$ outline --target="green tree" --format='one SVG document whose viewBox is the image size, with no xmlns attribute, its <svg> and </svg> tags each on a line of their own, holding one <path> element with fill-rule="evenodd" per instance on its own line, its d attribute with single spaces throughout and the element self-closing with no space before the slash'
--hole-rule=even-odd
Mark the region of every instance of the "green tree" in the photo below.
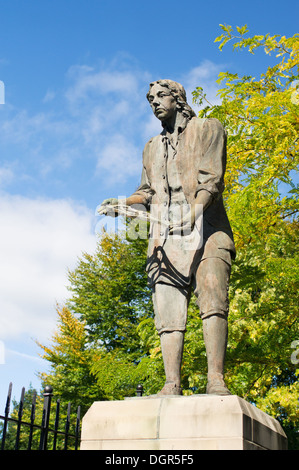
<svg viewBox="0 0 299 470">
<path fill-rule="evenodd" d="M 146 258 L 145 251 L 147 241 L 142 239 L 137 239 L 130 243 L 123 236 L 113 236 L 103 233 L 99 240 L 95 255 L 84 254 L 77 267 L 74 271 L 69 273 L 70 287 L 71 296 L 67 304 L 71 311 L 85 320 L 88 331 L 89 341 L 100 345 L 107 351 L 112 351 L 119 347 L 134 359 L 139 357 L 139 337 L 137 333 L 137 328 L 142 318 L 152 316 L 152 308 L 149 299 L 150 292 L 146 281 L 145 272 Z"/>
<path fill-rule="evenodd" d="M 247 27 L 238 28 L 235 34 L 231 26 L 220 25 L 224 33 L 215 40 L 220 43 L 220 50 L 228 43 L 232 43 L 235 50 L 247 50 L 252 54 L 259 48 L 263 48 L 266 54 L 275 54 L 275 60 L 259 78 L 248 76 L 240 77 L 229 72 L 221 73 L 218 81 L 222 86 L 218 92 L 222 100 L 219 106 L 208 105 L 199 113 L 203 117 L 216 117 L 224 124 L 228 133 L 228 158 L 225 199 L 233 229 L 238 255 L 233 267 L 230 294 L 230 333 L 227 362 L 227 377 L 233 392 L 255 403 L 261 408 L 279 419 L 288 431 L 292 445 L 298 446 L 298 405 L 299 391 L 298 378 L 299 370 L 291 361 L 291 341 L 299 339 L 297 306 L 298 278 L 298 256 L 296 244 L 298 237 L 298 189 L 292 180 L 298 168 L 299 95 L 298 91 L 299 35 L 292 37 L 261 35 L 246 38 Z M 202 105 L 206 97 L 201 87 L 194 91 L 194 99 Z"/>
<path fill-rule="evenodd" d="M 43 351 L 42 357 L 51 364 L 51 369 L 49 373 L 39 373 L 43 386 L 50 385 L 63 403 L 71 402 L 74 410 L 80 405 L 83 413 L 85 413 L 93 401 L 104 399 L 104 393 L 96 384 L 93 376 L 90 371 L 90 364 L 95 351 L 93 347 L 89 344 L 85 321 L 76 317 L 66 306 L 61 307 L 57 307 L 58 321 L 57 331 L 53 334 L 51 346 L 47 346 L 37 343 Z"/>
<path fill-rule="evenodd" d="M 71 295 L 66 306 L 57 308 L 58 318 L 58 330 L 53 336 L 51 346 L 40 345 L 44 352 L 43 358 L 51 363 L 51 371 L 40 375 L 44 384 L 50 384 L 59 396 L 83 407 L 83 411 L 89 407 L 94 400 L 118 399 L 136 394 L 136 387 L 141 381 L 147 391 L 155 390 L 155 385 L 161 383 L 163 367 L 157 335 L 154 328 L 151 292 L 147 285 L 147 279 L 145 270 L 147 241 L 142 239 L 129 241 L 123 236 L 111 236 L 104 231 L 98 240 L 96 252 L 92 255 L 84 253 L 75 270 L 69 273 Z"/>
</svg>

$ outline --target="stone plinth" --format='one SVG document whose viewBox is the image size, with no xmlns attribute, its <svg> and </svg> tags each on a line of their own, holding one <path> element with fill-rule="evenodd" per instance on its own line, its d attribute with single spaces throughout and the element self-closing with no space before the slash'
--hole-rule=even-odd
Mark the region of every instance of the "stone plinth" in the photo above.
<svg viewBox="0 0 299 470">
<path fill-rule="evenodd" d="M 81 450 L 243 450 L 265 449 L 278 450 L 287 449 L 287 441 L 286 436 L 278 421 L 237 396 L 195 395 L 191 396 L 144 397 L 127 399 L 123 401 L 95 402 L 83 418 L 81 441 Z"/>
</svg>

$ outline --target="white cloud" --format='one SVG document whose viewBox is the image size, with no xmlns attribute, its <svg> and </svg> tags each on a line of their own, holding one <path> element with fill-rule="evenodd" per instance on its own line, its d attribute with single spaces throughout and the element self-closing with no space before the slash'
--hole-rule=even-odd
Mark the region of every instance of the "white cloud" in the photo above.
<svg viewBox="0 0 299 470">
<path fill-rule="evenodd" d="M 125 71 L 121 72 L 116 70 L 107 70 L 103 69 L 97 72 L 93 67 L 82 66 L 72 66 L 69 71 L 69 76 L 75 81 L 74 85 L 69 88 L 66 93 L 67 99 L 72 103 L 86 99 L 91 93 L 95 93 L 98 95 L 106 95 L 112 93 L 128 94 L 135 93 L 138 88 L 139 83 L 138 76 L 132 71 Z"/>
<path fill-rule="evenodd" d="M 1 130 L 2 137 L 11 141 L 16 141 L 22 144 L 30 145 L 32 148 L 36 148 L 42 144 L 49 136 L 57 138 L 64 136 L 71 130 L 70 123 L 66 118 L 62 118 L 50 112 L 40 112 L 31 115 L 27 110 L 13 110 L 7 118 L 8 119 L 2 121 Z"/>
<path fill-rule="evenodd" d="M 68 294 L 66 289 L 68 268 L 73 268 L 83 251 L 93 252 L 96 243 L 95 236 L 91 229 L 93 216 L 88 209 L 83 206 L 76 206 L 74 202 L 66 200 L 50 200 L 38 199 L 32 200 L 24 197 L 1 194 L 0 201 L 0 216 L 1 220 L 0 243 L 0 336 L 1 340 L 15 338 L 21 335 L 27 335 L 42 340 L 51 336 L 56 320 L 55 303 L 64 301 Z"/>
<path fill-rule="evenodd" d="M 115 135 L 110 137 L 109 141 L 101 152 L 98 160 L 97 169 L 98 174 L 102 174 L 105 178 L 108 185 L 113 181 L 115 183 L 122 181 L 129 177 L 140 173 L 141 169 L 141 152 L 135 145 L 124 136 L 120 134 Z"/>
<path fill-rule="evenodd" d="M 151 114 L 145 123 L 143 127 L 143 134 L 145 138 L 145 142 L 146 142 L 151 138 L 154 136 L 159 134 L 162 130 L 161 122 L 153 115 L 155 114 Z"/>
<path fill-rule="evenodd" d="M 14 148 L 13 155 L 19 172 L 14 174 L 16 183 L 26 176 L 31 178 L 33 188 L 34 178 L 38 185 L 41 180 L 47 183 L 51 178 L 66 186 L 72 174 L 80 174 L 80 165 L 88 165 L 87 177 L 93 179 L 95 175 L 101 183 L 117 184 L 126 182 L 130 178 L 136 178 L 136 184 L 140 177 L 142 150 L 147 140 L 161 132 L 161 124 L 152 114 L 145 96 L 152 77 L 145 71 L 139 69 L 131 59 L 120 55 L 108 64 L 101 63 L 93 67 L 85 65 L 71 66 L 67 74 L 67 84 L 64 90 L 48 90 L 44 98 L 45 105 L 38 113 L 6 107 L 6 113 L 0 125 L 0 138 L 3 143 Z M 189 103 L 197 113 L 198 107 L 192 104 L 192 92 L 198 85 L 203 87 L 209 101 L 214 104 L 218 103 L 216 79 L 223 66 L 206 60 L 176 79 L 181 82 L 186 89 Z M 5 173 L 0 173 L 0 183 L 5 179 Z"/>
<path fill-rule="evenodd" d="M 7 165 L 0 167 L 0 187 L 3 187 L 8 184 L 13 180 L 14 176 L 14 174 L 12 168 Z"/>
<path fill-rule="evenodd" d="M 43 103 L 47 103 L 50 102 L 55 98 L 56 94 L 54 91 L 48 90 L 44 97 L 42 101 Z"/>
<path fill-rule="evenodd" d="M 129 63 L 115 61 L 109 65 L 99 67 L 75 66 L 70 68 L 68 75 L 71 82 L 65 94 L 71 116 L 76 117 L 85 144 L 91 151 L 95 157 L 96 163 L 96 174 L 106 185 L 121 182 L 125 182 L 131 177 L 140 178 L 141 168 L 142 150 L 144 143 L 144 126 L 151 112 L 145 97 L 150 79 L 147 73 L 137 69 Z"/>
<path fill-rule="evenodd" d="M 5 348 L 5 354 L 7 355 L 11 355 L 16 356 L 20 358 L 24 359 L 28 361 L 32 361 L 37 362 L 44 365 L 44 361 L 41 357 L 32 355 L 17 351 L 7 348 Z"/>
<path fill-rule="evenodd" d="M 192 104 L 192 92 L 198 87 L 202 87 L 203 91 L 206 95 L 207 99 L 214 105 L 219 104 L 220 100 L 217 94 L 219 88 L 216 82 L 219 73 L 223 70 L 224 66 L 221 64 L 216 64 L 208 60 L 204 60 L 197 66 L 193 68 L 188 72 L 182 76 L 181 80 L 183 85 L 186 90 L 187 95 L 187 99 L 189 103 L 193 108 L 196 112 L 199 108 Z"/>
</svg>

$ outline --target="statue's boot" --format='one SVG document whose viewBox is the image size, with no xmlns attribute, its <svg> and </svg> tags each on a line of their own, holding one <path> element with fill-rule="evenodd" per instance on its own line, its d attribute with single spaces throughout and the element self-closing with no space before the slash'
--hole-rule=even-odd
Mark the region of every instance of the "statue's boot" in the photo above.
<svg viewBox="0 0 299 470">
<path fill-rule="evenodd" d="M 208 365 L 208 382 L 206 390 L 206 394 L 225 395 L 231 395 L 224 381 L 224 366 L 227 343 L 228 330 L 227 323 L 227 319 L 219 315 L 213 315 L 203 320 L 203 327 L 204 339 L 206 348 Z"/>
<path fill-rule="evenodd" d="M 158 396 L 173 395 L 177 396 L 182 395 L 182 391 L 181 387 L 177 386 L 177 384 L 173 382 L 166 382 L 164 386 L 158 394 L 157 394 Z"/>
<path fill-rule="evenodd" d="M 223 379 L 223 375 L 220 374 L 219 377 L 217 375 L 212 378 L 210 377 L 207 384 L 206 391 L 207 394 L 222 395 L 231 395 L 231 394 L 226 385 Z"/>
</svg>

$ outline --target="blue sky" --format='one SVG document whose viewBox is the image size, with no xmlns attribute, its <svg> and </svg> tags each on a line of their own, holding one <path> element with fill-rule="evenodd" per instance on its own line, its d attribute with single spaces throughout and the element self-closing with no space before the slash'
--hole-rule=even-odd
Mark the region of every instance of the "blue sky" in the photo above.
<svg viewBox="0 0 299 470">
<path fill-rule="evenodd" d="M 228 71 L 259 76 L 272 59 L 260 52 L 255 55 L 231 51 L 230 45 L 220 52 L 213 39 L 222 33 L 218 24 L 248 25 L 251 34 L 279 34 L 290 36 L 298 32 L 298 2 L 294 0 L 284 2 L 253 0 L 249 2 L 225 1 L 204 2 L 197 0 L 173 1 L 115 0 L 0 0 L 0 79 L 5 85 L 5 102 L 0 107 L 0 415 L 3 410 L 8 383 L 12 380 L 17 399 L 23 384 L 27 389 L 30 383 L 39 388 L 36 372 L 47 370 L 47 364 L 39 358 L 35 339 L 49 345 L 56 323 L 55 301 L 62 303 L 67 296 L 67 268 L 73 269 L 83 250 L 91 252 L 95 249 L 96 207 L 105 197 L 129 195 L 139 183 L 142 150 L 147 140 L 160 131 L 160 124 L 153 117 L 145 97 L 150 81 L 162 78 L 170 78 L 184 84 L 191 103 L 191 91 L 197 86 L 203 86 L 210 100 L 216 102 L 216 80 L 219 72 Z"/>
</svg>

